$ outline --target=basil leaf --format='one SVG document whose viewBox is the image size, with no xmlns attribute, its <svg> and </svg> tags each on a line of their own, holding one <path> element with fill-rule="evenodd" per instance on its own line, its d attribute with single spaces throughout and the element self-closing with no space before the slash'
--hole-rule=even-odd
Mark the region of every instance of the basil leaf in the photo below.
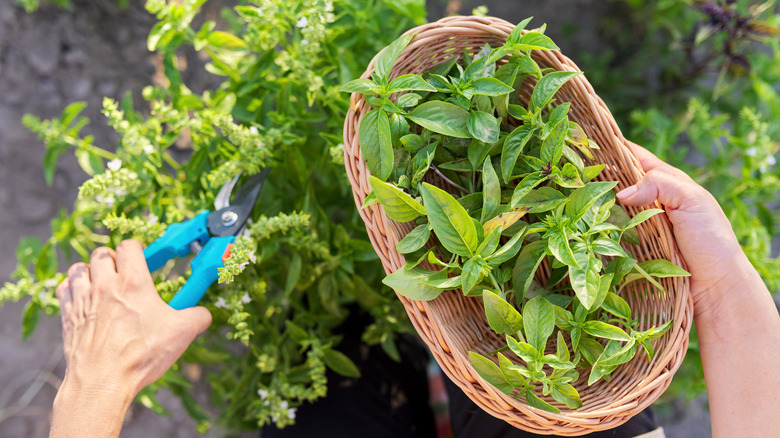
<svg viewBox="0 0 780 438">
<path fill-rule="evenodd" d="M 665 259 L 655 259 L 639 263 L 638 266 L 648 274 L 648 275 L 659 278 L 674 277 L 685 277 L 690 276 L 689 272 Z"/>
<path fill-rule="evenodd" d="M 421 191 L 426 211 L 428 212 L 428 219 L 436 235 L 444 247 L 452 253 L 464 256 L 473 255 L 479 243 L 477 231 L 473 221 L 466 211 L 452 195 L 428 183 L 422 183 Z"/>
<path fill-rule="evenodd" d="M 379 86 L 373 81 L 369 79 L 363 78 L 359 78 L 351 81 L 343 85 L 339 89 L 339 91 L 352 93 L 357 92 L 364 94 L 370 94 L 373 90 Z"/>
<path fill-rule="evenodd" d="M 548 231 L 545 235 L 550 253 L 559 261 L 563 264 L 572 267 L 580 267 L 580 261 L 575 256 L 570 246 L 567 229 L 559 225 L 558 227 L 550 229 Z M 577 290 L 575 286 L 575 292 Z"/>
<path fill-rule="evenodd" d="M 586 321 L 582 327 L 583 331 L 593 336 L 620 341 L 630 341 L 631 337 L 623 330 L 618 327 L 611 325 L 601 321 L 597 321 Z"/>
<path fill-rule="evenodd" d="M 626 257 L 627 255 L 621 246 L 615 241 L 611 239 L 602 237 L 596 239 L 593 243 L 592 248 L 595 253 L 605 256 L 616 257 Z"/>
<path fill-rule="evenodd" d="M 485 259 L 491 267 L 495 268 L 504 262 L 512 258 L 520 249 L 522 245 L 522 240 L 525 235 L 526 228 L 524 228 L 518 232 L 505 244 L 497 251 Z"/>
<path fill-rule="evenodd" d="M 484 161 L 482 176 L 483 182 L 483 205 L 480 222 L 484 222 L 491 219 L 499 212 L 501 201 L 501 186 L 491 160 L 488 159 Z"/>
<path fill-rule="evenodd" d="M 545 256 L 545 251 L 548 243 L 542 240 L 537 240 L 526 245 L 522 248 L 513 268 L 512 284 L 516 292 L 522 292 L 521 297 L 525 295 L 529 289 L 535 273 L 543 260 Z"/>
<path fill-rule="evenodd" d="M 570 199 L 557 190 L 550 187 L 539 187 L 539 188 L 532 190 L 522 197 L 520 201 L 515 204 L 511 204 L 512 208 L 519 207 L 531 207 L 530 213 L 539 213 L 551 210 L 565 203 Z"/>
<path fill-rule="evenodd" d="M 523 35 L 523 31 L 532 18 L 533 17 L 528 17 L 519 23 L 511 32 L 506 42 L 507 45 L 515 44 L 519 42 Z"/>
<path fill-rule="evenodd" d="M 552 99 L 557 91 L 570 79 L 582 73 L 582 72 L 555 71 L 543 76 L 538 82 L 534 88 L 529 104 L 529 111 L 535 111 L 536 108 L 545 108 Z"/>
<path fill-rule="evenodd" d="M 510 394 L 515 390 L 514 386 L 509 384 L 498 366 L 491 360 L 477 353 L 469 351 L 469 357 L 472 365 L 479 375 L 489 383 L 494 386 L 502 392 L 506 394 Z"/>
<path fill-rule="evenodd" d="M 604 269 L 605 273 L 613 273 L 614 275 L 611 282 L 611 286 L 616 286 L 622 283 L 625 276 L 632 270 L 636 263 L 635 259 L 628 257 L 619 257 L 610 261 Z"/>
<path fill-rule="evenodd" d="M 549 177 L 544 175 L 540 172 L 534 172 L 527 175 L 514 189 L 510 203 L 510 207 L 514 208 L 517 205 L 524 199 L 524 197 L 540 184 L 548 179 Z"/>
<path fill-rule="evenodd" d="M 560 50 L 558 46 L 547 36 L 539 32 L 532 31 L 525 34 L 517 41 L 516 45 L 519 49 L 524 51 L 539 50 Z"/>
<path fill-rule="evenodd" d="M 539 362 L 542 356 L 540 352 L 531 345 L 525 342 L 519 342 L 511 336 L 506 335 L 507 344 L 512 351 L 528 364 Z M 524 327 L 525 325 L 525 319 L 524 322 Z"/>
<path fill-rule="evenodd" d="M 567 122 L 563 120 L 552 128 L 550 132 L 544 140 L 542 144 L 541 153 L 540 157 L 542 161 L 556 167 L 561 158 L 563 145 L 564 145 L 567 126 Z"/>
<path fill-rule="evenodd" d="M 487 221 L 483 225 L 483 229 L 485 233 L 489 233 L 494 229 L 500 226 L 505 230 L 506 230 L 524 216 L 529 210 L 529 208 L 520 208 L 508 211 L 509 212 L 502 213 L 495 217 Z"/>
<path fill-rule="evenodd" d="M 442 290 L 425 284 L 426 282 L 445 278 L 447 275 L 445 271 L 430 271 L 417 267 L 409 269 L 405 266 L 398 269 L 384 278 L 381 282 L 391 288 L 397 293 L 407 298 L 415 300 L 428 301 L 434 299 L 442 293 Z"/>
<path fill-rule="evenodd" d="M 473 288 L 477 284 L 482 280 L 483 276 L 482 267 L 484 266 L 484 262 L 470 257 L 463 265 L 461 276 L 462 289 L 464 294 L 468 294 Z"/>
<path fill-rule="evenodd" d="M 421 224 L 411 231 L 398 242 L 396 249 L 400 254 L 409 254 L 422 248 L 428 241 L 430 237 L 430 230 L 428 224 Z"/>
<path fill-rule="evenodd" d="M 633 217 L 629 220 L 623 228 L 624 230 L 628 229 L 633 228 L 644 222 L 650 218 L 658 214 L 663 213 L 663 210 L 654 208 L 640 211 Z"/>
<path fill-rule="evenodd" d="M 514 364 L 500 352 L 497 353 L 499 365 L 499 368 L 509 384 L 517 388 L 523 388 L 529 385 L 525 377 L 520 370 L 524 368 Z"/>
<path fill-rule="evenodd" d="M 566 204 L 566 213 L 574 224 L 579 221 L 590 207 L 603 195 L 614 188 L 617 184 L 616 180 L 607 182 L 591 182 L 582 187 L 575 190 L 570 195 Z"/>
<path fill-rule="evenodd" d="M 558 382 L 553 381 L 551 385 L 551 394 L 554 399 L 564 404 L 571 409 L 576 409 L 582 407 L 582 403 L 579 394 L 573 386 L 568 383 Z"/>
<path fill-rule="evenodd" d="M 596 165 L 584 167 L 582 171 L 582 179 L 587 182 L 593 179 L 600 174 L 605 167 L 604 163 L 599 165 Z"/>
<path fill-rule="evenodd" d="M 482 295 L 487 321 L 491 328 L 497 333 L 508 334 L 512 335 L 523 329 L 523 320 L 521 314 L 510 304 L 499 295 L 488 290 L 484 290 Z"/>
<path fill-rule="evenodd" d="M 385 210 L 389 218 L 398 222 L 407 222 L 427 213 L 425 208 L 417 201 L 404 191 L 373 176 L 369 176 L 369 181 L 376 196 Z"/>
<path fill-rule="evenodd" d="M 544 352 L 547 340 L 554 330 L 555 324 L 554 306 L 540 296 L 533 298 L 524 305 L 522 311 L 524 331 L 529 344 L 533 346 L 538 352 Z"/>
<path fill-rule="evenodd" d="M 361 374 L 354 362 L 346 355 L 336 350 L 327 349 L 322 356 L 323 361 L 328 368 L 341 375 L 346 377 L 359 378 Z"/>
<path fill-rule="evenodd" d="M 578 188 L 584 186 L 584 184 L 580 176 L 579 172 L 575 166 L 569 162 L 566 162 L 561 170 L 555 174 L 555 182 L 560 186 L 566 188 Z"/>
<path fill-rule="evenodd" d="M 437 92 L 436 88 L 424 80 L 421 76 L 414 74 L 405 74 L 392 80 L 389 85 L 389 92 L 392 93 L 404 91 L 418 91 Z"/>
<path fill-rule="evenodd" d="M 379 77 L 385 82 L 387 82 L 391 69 L 404 49 L 415 35 L 409 34 L 400 37 L 392 43 L 380 51 L 377 55 L 374 61 L 374 70 Z"/>
<path fill-rule="evenodd" d="M 602 266 L 600 260 L 594 257 L 591 257 L 586 253 L 579 252 L 574 255 L 575 260 L 579 266 L 569 265 L 569 277 L 571 282 L 572 288 L 581 304 L 589 311 L 594 309 L 594 305 L 601 287 L 601 278 L 599 274 Z"/>
<path fill-rule="evenodd" d="M 609 292 L 602 303 L 601 308 L 616 316 L 627 320 L 631 320 L 631 309 L 627 302 L 621 297 L 611 292 Z"/>
<path fill-rule="evenodd" d="M 498 245 L 501 236 L 502 228 L 501 227 L 497 227 L 490 231 L 477 248 L 475 252 L 482 257 L 486 258 L 492 255 L 495 251 Z"/>
<path fill-rule="evenodd" d="M 424 128 L 437 133 L 459 138 L 471 138 L 467 125 L 467 121 L 469 117 L 469 112 L 458 106 L 451 103 L 440 101 L 430 101 L 421 104 L 412 110 L 407 117 L 409 119 Z"/>
<path fill-rule="evenodd" d="M 472 82 L 472 86 L 475 95 L 496 96 L 500 96 L 514 91 L 514 89 L 500 80 L 492 77 L 486 77 L 484 78 L 478 79 Z"/>
<path fill-rule="evenodd" d="M 358 138 L 360 147 L 370 173 L 385 182 L 393 172 L 394 154 L 392 143 L 391 129 L 387 114 L 383 109 L 373 109 L 366 114 L 360 121 Z"/>
<path fill-rule="evenodd" d="M 501 168 L 503 180 L 508 183 L 511 177 L 518 157 L 522 152 L 528 142 L 532 137 L 535 130 L 529 125 L 523 125 L 514 129 L 505 139 L 501 155 Z"/>
<path fill-rule="evenodd" d="M 430 280 L 423 283 L 424 285 L 436 288 L 436 289 L 449 290 L 460 288 L 462 283 L 462 276 L 455 276 L 451 277 L 439 278 Z"/>
<path fill-rule="evenodd" d="M 467 129 L 471 136 L 485 143 L 493 143 L 498 141 L 499 133 L 499 120 L 492 115 L 482 111 L 471 111 L 467 120 Z"/>
<path fill-rule="evenodd" d="M 560 413 L 561 411 L 557 408 L 549 404 L 534 394 L 530 389 L 526 389 L 525 395 L 527 404 L 532 407 L 537 408 L 553 413 Z"/>
</svg>

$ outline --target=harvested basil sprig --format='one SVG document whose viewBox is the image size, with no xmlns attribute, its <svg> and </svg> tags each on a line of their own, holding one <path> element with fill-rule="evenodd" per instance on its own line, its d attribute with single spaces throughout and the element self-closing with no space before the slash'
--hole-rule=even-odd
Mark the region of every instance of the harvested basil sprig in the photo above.
<svg viewBox="0 0 780 438">
<path fill-rule="evenodd" d="M 637 263 L 620 243 L 639 243 L 635 227 L 662 211 L 649 208 L 630 219 L 615 202 L 614 181 L 594 181 L 605 165 L 585 166 L 582 156 L 593 160 L 592 150 L 599 147 L 578 124 L 568 119 L 571 103 L 555 101 L 557 90 L 581 72 L 546 71 L 531 58 L 530 51 L 559 49 L 541 30 L 522 33 L 529 19 L 515 27 L 505 44 L 497 49 L 486 46 L 476 54 L 454 58 L 421 76 L 410 73 L 390 80 L 390 70 L 413 36 L 405 35 L 378 54 L 371 79 L 360 79 L 344 84 L 342 91 L 363 93 L 372 109 L 360 120 L 359 143 L 371 174 L 372 200 L 366 203 L 380 202 L 391 219 L 400 222 L 416 221 L 417 226 L 398 243 L 397 250 L 408 257 L 406 266 L 387 276 L 383 281 L 401 295 L 416 300 L 432 300 L 445 290 L 460 289 L 464 294 L 482 298 L 489 327 L 506 338 L 507 347 L 496 352 L 497 362 L 472 351 L 468 353 L 476 372 L 502 392 L 524 398 L 530 406 L 557 413 L 560 409 L 542 399 L 547 395 L 571 410 L 583 405 L 573 383 L 583 371 L 589 373 L 588 385 L 609 377 L 618 366 L 631 360 L 641 348 L 650 360 L 654 353 L 652 341 L 667 332 L 672 322 L 637 332 L 638 321 L 620 292 L 625 285 L 638 279 L 663 290 L 655 277 L 688 276 L 686 271 L 663 259 Z M 519 100 L 517 91 L 528 77 L 536 81 L 527 105 Z M 545 285 L 537 283 L 535 273 L 545 261 L 552 271 Z M 421 180 L 432 171 L 448 184 L 438 188 Z M 420 267 L 423 260 L 442 268 L 434 272 Z M 439 245 L 425 248 L 433 232 Z M 553 353 L 547 346 L 552 336 Z M 509 351 L 520 360 L 507 357 Z"/>
</svg>

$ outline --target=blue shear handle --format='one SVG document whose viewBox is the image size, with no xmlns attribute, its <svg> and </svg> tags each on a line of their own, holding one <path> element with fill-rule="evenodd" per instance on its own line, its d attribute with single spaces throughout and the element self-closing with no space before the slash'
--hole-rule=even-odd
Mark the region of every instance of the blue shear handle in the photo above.
<svg viewBox="0 0 780 438">
<path fill-rule="evenodd" d="M 163 235 L 148 246 L 144 251 L 144 255 L 150 272 L 153 272 L 161 267 L 171 259 L 187 256 L 191 251 L 189 246 L 193 241 L 197 240 L 202 244 L 208 240 L 210 235 L 207 228 L 208 210 L 204 210 L 199 213 L 194 218 L 184 222 L 169 225 Z"/>
<path fill-rule="evenodd" d="M 179 310 L 196 306 L 212 283 L 217 280 L 219 276 L 218 272 L 219 268 L 224 267 L 223 258 L 229 244 L 235 242 L 235 236 L 227 236 L 223 237 L 212 237 L 194 259 L 191 263 L 192 272 L 187 282 L 171 300 L 168 304 L 173 308 Z"/>
</svg>

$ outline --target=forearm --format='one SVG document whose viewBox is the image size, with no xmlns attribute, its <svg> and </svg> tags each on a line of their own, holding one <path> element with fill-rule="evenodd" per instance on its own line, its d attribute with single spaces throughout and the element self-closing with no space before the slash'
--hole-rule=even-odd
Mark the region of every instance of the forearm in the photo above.
<svg viewBox="0 0 780 438">
<path fill-rule="evenodd" d="M 713 437 L 759 437 L 780 436 L 780 431 L 774 423 L 780 401 L 780 375 L 774 371 L 774 365 L 780 363 L 780 317 L 773 301 L 763 282 L 743 254 L 730 276 L 739 281 L 725 281 L 709 290 L 703 299 L 712 299 L 705 303 L 697 303 L 697 313 L 695 317 L 711 413 Z"/>
<path fill-rule="evenodd" d="M 130 392 L 116 385 L 101 385 L 97 383 L 89 386 L 66 376 L 54 402 L 50 438 L 66 438 L 85 437 L 96 438 L 119 437 L 126 413 L 133 399 Z"/>
</svg>

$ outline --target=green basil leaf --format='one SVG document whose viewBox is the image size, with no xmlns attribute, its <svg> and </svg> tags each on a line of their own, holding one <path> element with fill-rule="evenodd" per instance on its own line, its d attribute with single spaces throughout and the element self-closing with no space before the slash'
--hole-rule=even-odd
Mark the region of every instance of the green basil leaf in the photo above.
<svg viewBox="0 0 780 438">
<path fill-rule="evenodd" d="M 610 341 L 610 342 L 602 355 L 598 360 L 596 366 L 607 367 L 616 367 L 629 361 L 635 356 L 638 346 L 635 340 L 631 339 L 618 351 L 608 356 L 607 355 L 610 346 L 613 342 L 618 345 L 616 341 Z"/>
<path fill-rule="evenodd" d="M 397 99 L 396 104 L 399 108 L 405 108 L 409 107 L 416 106 L 423 97 L 419 94 L 410 92 L 402 95 Z"/>
<path fill-rule="evenodd" d="M 560 413 L 561 411 L 557 408 L 551 405 L 540 398 L 533 393 L 530 389 L 526 389 L 525 395 L 527 404 L 532 407 L 541 409 L 548 412 L 555 413 Z"/>
<path fill-rule="evenodd" d="M 422 183 L 421 191 L 430 224 L 443 246 L 452 253 L 464 256 L 473 255 L 479 243 L 479 239 L 475 225 L 468 213 L 457 201 L 452 195 L 428 183 Z"/>
<path fill-rule="evenodd" d="M 567 331 L 571 331 L 574 326 L 575 322 L 574 318 L 571 312 L 562 307 L 555 305 L 554 309 L 556 318 L 556 326 L 563 330 Z"/>
<path fill-rule="evenodd" d="M 575 190 L 570 195 L 566 204 L 566 213 L 574 224 L 581 219 L 586 212 L 600 197 L 614 188 L 617 182 L 613 181 L 607 182 L 591 182 L 582 187 Z"/>
<path fill-rule="evenodd" d="M 422 137 L 416 134 L 408 134 L 401 137 L 400 140 L 406 150 L 413 153 L 418 151 L 425 147 L 425 144 Z"/>
<path fill-rule="evenodd" d="M 481 377 L 505 394 L 511 394 L 515 389 L 515 387 L 508 383 L 500 369 L 499 366 L 489 359 L 477 353 L 469 351 L 469 358 L 474 368 Z"/>
<path fill-rule="evenodd" d="M 663 336 L 671 327 L 673 320 L 670 320 L 660 326 L 651 328 L 647 332 L 647 340 L 654 340 L 659 338 Z"/>
<path fill-rule="evenodd" d="M 484 304 L 485 312 L 488 323 L 493 330 L 498 333 L 513 335 L 523 329 L 523 320 L 521 314 L 510 304 L 499 295 L 488 290 L 484 290 L 482 295 Z"/>
<path fill-rule="evenodd" d="M 597 321 L 586 321 L 582 327 L 583 331 L 593 336 L 620 341 L 630 341 L 631 337 L 623 330 L 618 327 L 611 325 L 601 321 Z"/>
<path fill-rule="evenodd" d="M 530 344 L 540 352 L 544 351 L 547 340 L 554 330 L 555 325 L 555 320 L 554 307 L 541 296 L 538 296 L 533 298 L 524 305 L 522 310 L 523 322 L 526 338 Z"/>
<path fill-rule="evenodd" d="M 428 241 L 430 237 L 430 230 L 428 224 L 421 224 L 411 231 L 399 241 L 396 247 L 397 251 L 401 254 L 409 254 L 422 248 Z"/>
<path fill-rule="evenodd" d="M 591 338 L 586 337 L 582 337 L 579 341 L 578 350 L 582 355 L 583 358 L 591 364 L 595 364 L 598 359 L 604 351 L 604 347 L 597 341 Z"/>
<path fill-rule="evenodd" d="M 451 290 L 461 288 L 462 282 L 463 281 L 461 276 L 456 276 L 452 277 L 449 277 L 433 279 L 422 283 L 427 286 L 433 287 L 437 289 L 447 290 Z"/>
<path fill-rule="evenodd" d="M 484 78 L 478 79 L 472 82 L 472 86 L 475 95 L 496 96 L 500 96 L 514 91 L 514 89 L 500 80 L 492 77 L 486 77 Z"/>
<path fill-rule="evenodd" d="M 480 282 L 484 276 L 483 275 L 482 269 L 484 262 L 470 257 L 464 264 L 462 269 L 461 278 L 463 293 L 466 294 L 470 292 L 476 284 Z"/>
<path fill-rule="evenodd" d="M 560 186 L 566 188 L 578 188 L 584 186 L 584 184 L 580 176 L 578 169 L 574 165 L 569 162 L 566 162 L 563 167 L 560 171 L 556 173 L 555 178 L 555 182 Z"/>
<path fill-rule="evenodd" d="M 659 278 L 674 277 L 685 277 L 690 276 L 689 272 L 665 259 L 655 259 L 639 263 L 638 266 L 648 274 L 648 275 Z"/>
<path fill-rule="evenodd" d="M 514 364 L 500 352 L 497 353 L 498 357 L 499 367 L 502 373 L 509 384 L 517 388 L 522 388 L 528 386 L 528 383 L 525 377 L 520 370 L 522 368 Z"/>
<path fill-rule="evenodd" d="M 447 275 L 445 271 L 430 271 L 417 267 L 410 269 L 405 267 L 401 267 L 384 278 L 381 282 L 391 288 L 397 293 L 407 298 L 415 300 L 428 301 L 433 299 L 442 293 L 441 289 L 425 285 L 424 283 L 433 280 L 445 278 Z"/>
<path fill-rule="evenodd" d="M 520 297 L 525 296 L 529 289 L 535 274 L 542 261 L 544 260 L 547 243 L 542 240 L 537 240 L 526 245 L 522 248 L 516 261 L 513 270 L 512 284 L 515 291 L 523 293 Z"/>
<path fill-rule="evenodd" d="M 529 105 L 529 111 L 535 111 L 536 108 L 545 108 L 552 99 L 557 91 L 569 80 L 583 72 L 578 72 L 556 71 L 547 74 L 540 79 L 533 90 Z"/>
<path fill-rule="evenodd" d="M 41 309 L 40 305 L 31 300 L 24 307 L 22 314 L 22 340 L 26 340 L 35 330 L 40 319 Z"/>
<path fill-rule="evenodd" d="M 365 208 L 371 205 L 379 203 L 379 201 L 376 197 L 376 195 L 372 190 L 367 196 L 361 206 L 361 209 Z"/>
<path fill-rule="evenodd" d="M 558 46 L 547 36 L 539 32 L 532 31 L 526 33 L 518 40 L 516 44 L 520 50 L 526 51 L 537 50 L 560 50 Z"/>
<path fill-rule="evenodd" d="M 553 381 L 551 385 L 551 394 L 554 399 L 564 404 L 571 409 L 576 409 L 582 407 L 582 403 L 579 394 L 573 386 L 568 383 L 557 382 Z"/>
<path fill-rule="evenodd" d="M 363 78 L 359 78 L 346 83 L 339 88 L 339 92 L 347 92 L 351 93 L 358 92 L 364 94 L 373 94 L 372 90 L 377 88 L 378 86 L 375 82 L 369 79 Z"/>
<path fill-rule="evenodd" d="M 407 34 L 400 37 L 392 43 L 380 51 L 374 60 L 374 70 L 379 77 L 385 82 L 387 82 L 391 70 L 393 66 L 405 47 L 406 47 L 415 35 L 411 34 Z"/>
<path fill-rule="evenodd" d="M 605 269 L 604 268 L 605 273 L 613 273 L 614 275 L 611 282 L 611 286 L 616 286 L 622 283 L 625 276 L 632 270 L 636 263 L 635 259 L 628 257 L 617 257 L 609 262 Z"/>
<path fill-rule="evenodd" d="M 613 274 L 609 273 L 601 276 L 599 286 L 599 291 L 594 302 L 592 306 L 592 311 L 600 308 L 611 288 L 610 284 L 613 276 Z"/>
<path fill-rule="evenodd" d="M 481 222 L 485 222 L 491 219 L 499 213 L 501 204 L 501 186 L 491 160 L 484 160 L 482 176 L 483 182 L 483 205 L 481 217 Z"/>
<path fill-rule="evenodd" d="M 392 93 L 404 91 L 418 91 L 437 92 L 436 88 L 424 80 L 421 76 L 414 74 L 405 74 L 392 80 L 389 85 L 389 92 Z"/>
<path fill-rule="evenodd" d="M 406 117 L 422 127 L 431 131 L 453 137 L 464 138 L 472 138 L 467 126 L 467 122 L 470 113 L 459 106 L 447 102 L 439 101 L 430 101 L 421 104 L 412 110 Z"/>
<path fill-rule="evenodd" d="M 593 243 L 592 248 L 595 253 L 605 256 L 616 257 L 627 257 L 627 255 L 621 246 L 615 241 L 611 239 L 602 237 L 596 239 Z"/>
<path fill-rule="evenodd" d="M 501 165 L 502 177 L 507 184 L 511 177 L 518 157 L 522 152 L 528 142 L 532 137 L 535 131 L 530 125 L 522 125 L 508 134 L 504 142 L 501 155 Z"/>
<path fill-rule="evenodd" d="M 550 178 L 540 172 L 533 172 L 524 177 L 523 179 L 514 189 L 510 203 L 510 207 L 513 208 L 519 204 L 532 190 L 540 184 Z"/>
<path fill-rule="evenodd" d="M 574 258 L 579 266 L 573 265 L 569 265 L 569 277 L 571 282 L 572 288 L 581 304 L 588 310 L 592 310 L 601 288 L 601 282 L 600 271 L 602 266 L 600 260 L 594 257 L 590 257 L 587 253 L 579 252 L 574 254 Z"/>
<path fill-rule="evenodd" d="M 496 251 L 501 235 L 502 229 L 503 228 L 499 226 L 490 231 L 483 240 L 478 247 L 475 252 L 482 257 L 486 258 L 492 255 Z"/>
<path fill-rule="evenodd" d="M 389 218 L 398 222 L 407 222 L 427 213 L 425 208 L 417 201 L 404 191 L 373 176 L 369 176 L 369 181 L 376 196 L 382 205 Z"/>
<path fill-rule="evenodd" d="M 532 190 L 525 195 L 521 199 L 517 204 L 513 204 L 511 208 L 520 207 L 531 207 L 530 213 L 540 213 L 551 210 L 565 203 L 570 199 L 557 190 L 550 187 L 539 187 L 539 188 Z"/>
<path fill-rule="evenodd" d="M 631 309 L 627 302 L 621 297 L 610 291 L 601 305 L 601 308 L 616 316 L 627 320 L 631 320 Z"/>
<path fill-rule="evenodd" d="M 583 181 L 587 182 L 597 177 L 605 167 L 604 163 L 598 165 L 588 166 L 583 168 L 582 173 L 582 177 Z"/>
<path fill-rule="evenodd" d="M 625 224 L 624 230 L 628 229 L 633 228 L 644 222 L 650 218 L 658 214 L 663 213 L 663 210 L 654 208 L 640 211 Z"/>
<path fill-rule="evenodd" d="M 507 45 L 515 44 L 519 42 L 523 35 L 523 31 L 527 25 L 533 17 L 528 17 L 519 23 L 511 32 L 506 42 Z"/>
<path fill-rule="evenodd" d="M 359 378 L 361 375 L 359 370 L 352 360 L 344 354 L 338 351 L 330 349 L 327 349 L 323 355 L 323 361 L 328 368 L 341 375 L 346 377 Z"/>
<path fill-rule="evenodd" d="M 569 243 L 568 231 L 565 227 L 560 226 L 555 228 L 549 229 L 545 235 L 550 253 L 560 262 L 565 265 L 572 267 L 579 267 L 580 263 L 573 252 Z"/>
<path fill-rule="evenodd" d="M 502 213 L 487 221 L 483 225 L 483 232 L 488 233 L 500 226 L 505 230 L 506 230 L 522 218 L 529 210 L 529 208 L 518 208 Z"/>
<path fill-rule="evenodd" d="M 390 124 L 387 114 L 384 110 L 378 109 L 374 109 L 370 111 L 361 119 L 359 127 L 359 143 L 368 168 L 371 174 L 383 181 L 387 180 L 393 171 L 394 157 Z"/>
<path fill-rule="evenodd" d="M 506 243 L 497 251 L 485 259 L 491 267 L 495 268 L 504 262 L 512 258 L 520 249 L 522 245 L 522 240 L 525 235 L 526 228 L 524 228 L 518 232 Z"/>
<path fill-rule="evenodd" d="M 528 364 L 535 363 L 541 360 L 542 354 L 530 344 L 525 342 L 519 342 L 513 337 L 509 335 L 506 336 L 507 344 L 512 351 Z"/>
<path fill-rule="evenodd" d="M 556 355 L 560 361 L 565 362 L 570 362 L 570 353 L 562 332 L 558 330 L 557 338 L 556 351 Z M 556 322 L 558 317 L 558 311 L 557 313 L 558 308 L 556 308 Z"/>
<path fill-rule="evenodd" d="M 475 111 L 470 112 L 467 121 L 468 132 L 476 139 L 486 143 L 493 143 L 498 141 L 499 133 L 499 120 L 492 115 L 482 111 Z"/>
</svg>

